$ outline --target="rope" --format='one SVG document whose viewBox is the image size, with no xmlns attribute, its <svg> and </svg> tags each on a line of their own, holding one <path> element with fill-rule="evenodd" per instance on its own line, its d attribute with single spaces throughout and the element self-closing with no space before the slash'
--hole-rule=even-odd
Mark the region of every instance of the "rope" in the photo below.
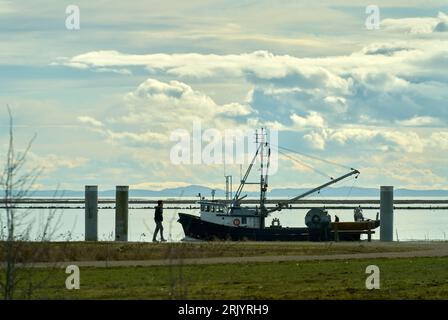
<svg viewBox="0 0 448 320">
<path fill-rule="evenodd" d="M 302 165 L 327 178 L 334 179 L 331 176 L 321 171 L 306 163 L 297 159 L 292 157 L 284 152 L 280 151 L 278 152 L 280 153 L 291 160 L 298 163 Z"/>
<path fill-rule="evenodd" d="M 345 169 L 352 170 L 352 168 L 347 166 L 342 165 L 333 161 L 328 160 L 324 159 L 314 156 L 303 153 L 287 148 L 270 144 L 273 146 L 278 148 L 279 149 L 283 149 L 283 150 L 298 154 L 309 158 L 327 163 L 333 165 L 340 167 Z"/>
<path fill-rule="evenodd" d="M 328 160 L 296 151 L 288 148 L 276 145 L 270 144 L 273 146 L 278 148 L 280 153 L 293 161 L 297 162 L 307 167 L 317 173 L 327 178 L 334 179 L 331 176 L 313 167 L 302 161 L 292 157 L 281 150 L 283 150 L 298 154 L 305 157 L 324 162 L 325 163 L 349 170 L 353 170 L 353 168 L 346 166 L 340 164 L 333 161 Z M 347 199 L 351 195 L 358 176 L 357 174 L 353 179 L 353 183 L 350 188 L 346 197 Z M 334 186 L 340 186 L 342 182 L 344 185 L 347 181 L 343 182 L 342 181 L 335 184 Z M 320 192 L 319 190 L 318 195 L 321 196 Z"/>
<path fill-rule="evenodd" d="M 347 200 L 350 196 L 355 184 L 357 181 L 357 175 L 353 180 L 353 184 L 352 184 L 350 189 L 349 190 L 348 194 L 347 194 L 346 198 Z"/>
</svg>

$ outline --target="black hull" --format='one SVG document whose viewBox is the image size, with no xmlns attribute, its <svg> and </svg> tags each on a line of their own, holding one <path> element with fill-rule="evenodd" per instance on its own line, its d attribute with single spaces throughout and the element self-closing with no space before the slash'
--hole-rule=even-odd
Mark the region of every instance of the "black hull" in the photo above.
<svg viewBox="0 0 448 320">
<path fill-rule="evenodd" d="M 269 227 L 261 229 L 257 229 L 241 227 L 234 227 L 221 225 L 204 221 L 198 217 L 193 215 L 183 213 L 179 213 L 179 217 L 178 221 L 182 226 L 186 237 L 202 240 L 226 240 L 239 241 L 243 240 L 252 241 L 334 241 L 334 233 L 329 230 L 311 230 L 306 227 Z M 339 240 L 346 241 L 360 241 L 360 233 L 343 233 L 339 234 Z"/>
</svg>

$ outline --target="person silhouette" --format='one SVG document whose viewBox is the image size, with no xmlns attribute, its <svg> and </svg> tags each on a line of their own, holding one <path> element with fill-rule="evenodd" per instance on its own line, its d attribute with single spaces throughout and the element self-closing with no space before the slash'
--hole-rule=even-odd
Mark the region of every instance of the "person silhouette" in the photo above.
<svg viewBox="0 0 448 320">
<path fill-rule="evenodd" d="M 156 238 L 159 231 L 160 231 L 161 240 L 162 242 L 166 242 L 166 241 L 163 236 L 163 224 L 162 226 L 163 218 L 163 202 L 162 200 L 158 200 L 158 204 L 155 208 L 154 220 L 156 225 L 156 228 L 153 237 L 153 242 L 158 242 Z"/>
</svg>

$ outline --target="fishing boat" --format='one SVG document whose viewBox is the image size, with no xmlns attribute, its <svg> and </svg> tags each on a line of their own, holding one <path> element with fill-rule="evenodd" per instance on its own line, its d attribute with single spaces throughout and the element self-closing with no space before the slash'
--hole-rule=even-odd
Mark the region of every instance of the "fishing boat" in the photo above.
<svg viewBox="0 0 448 320">
<path fill-rule="evenodd" d="M 267 141 L 265 132 L 262 128 L 261 133 L 256 132 L 256 151 L 233 197 L 225 200 L 207 200 L 202 196 L 198 202 L 200 208 L 199 215 L 183 213 L 178 213 L 179 217 L 178 222 L 182 225 L 185 237 L 202 240 L 265 241 L 331 241 L 335 240 L 348 241 L 359 241 L 362 234 L 368 234 L 369 241 L 374 229 L 381 225 L 377 215 L 376 220 L 371 220 L 347 222 L 332 221 L 331 216 L 325 208 L 312 208 L 305 215 L 305 227 L 286 227 L 281 225 L 278 218 L 273 219 L 271 225 L 265 226 L 265 220 L 271 213 L 280 211 L 308 196 L 349 177 L 359 175 L 360 171 L 351 168 L 349 172 L 337 178 L 332 178 L 328 182 L 290 199 L 278 202 L 275 206 L 270 208 L 266 206 L 266 195 L 268 188 L 268 181 L 271 153 L 271 147 Z M 242 196 L 243 187 L 248 184 L 259 184 L 259 196 L 255 205 L 243 206 L 242 201 L 247 195 Z M 260 182 L 247 182 L 250 173 L 258 157 L 260 164 Z"/>
</svg>

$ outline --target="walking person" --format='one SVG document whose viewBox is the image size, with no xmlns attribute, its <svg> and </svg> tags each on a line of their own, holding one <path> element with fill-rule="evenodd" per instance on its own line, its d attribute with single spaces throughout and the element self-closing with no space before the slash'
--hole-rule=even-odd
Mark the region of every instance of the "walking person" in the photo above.
<svg viewBox="0 0 448 320">
<path fill-rule="evenodd" d="M 158 204 L 155 208 L 155 212 L 154 219 L 156 226 L 156 227 L 153 238 L 153 242 L 158 242 L 156 238 L 159 231 L 160 231 L 161 240 L 162 242 L 166 242 L 166 241 L 163 236 L 163 224 L 162 226 L 163 218 L 163 202 L 162 200 L 158 200 Z"/>
</svg>

